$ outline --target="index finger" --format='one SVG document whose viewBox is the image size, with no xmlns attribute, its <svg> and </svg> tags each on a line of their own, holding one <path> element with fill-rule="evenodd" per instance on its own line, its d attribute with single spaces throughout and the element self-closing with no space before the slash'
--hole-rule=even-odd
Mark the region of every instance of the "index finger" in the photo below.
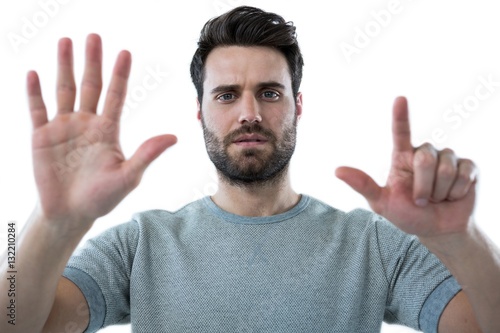
<svg viewBox="0 0 500 333">
<path fill-rule="evenodd" d="M 396 98 L 393 108 L 393 122 L 392 126 L 393 138 L 393 151 L 397 152 L 414 151 L 411 143 L 411 134 L 409 121 L 408 106 L 406 98 L 401 96 Z"/>
</svg>

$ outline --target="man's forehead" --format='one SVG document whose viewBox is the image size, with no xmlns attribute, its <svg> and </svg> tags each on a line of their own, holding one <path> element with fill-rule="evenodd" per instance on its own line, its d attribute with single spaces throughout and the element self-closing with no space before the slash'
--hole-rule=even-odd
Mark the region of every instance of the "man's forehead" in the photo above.
<svg viewBox="0 0 500 333">
<path fill-rule="evenodd" d="M 228 46 L 224 47 L 218 47 L 210 52 L 205 63 L 205 75 L 204 85 L 208 88 L 220 85 L 242 85 L 247 84 L 262 85 L 263 82 L 277 82 L 288 88 L 291 88 L 291 77 L 288 65 L 286 59 L 282 53 L 275 49 L 269 47 L 253 46 L 249 47 L 241 46 Z"/>
</svg>

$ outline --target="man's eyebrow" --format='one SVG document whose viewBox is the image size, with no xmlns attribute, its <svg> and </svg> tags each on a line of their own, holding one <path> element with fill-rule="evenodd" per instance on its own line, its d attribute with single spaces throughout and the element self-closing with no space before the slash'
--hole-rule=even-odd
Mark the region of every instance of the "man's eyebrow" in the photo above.
<svg viewBox="0 0 500 333">
<path fill-rule="evenodd" d="M 275 88 L 286 89 L 285 85 L 276 81 L 270 81 L 266 82 L 263 82 L 258 85 L 259 88 Z"/>
<path fill-rule="evenodd" d="M 211 94 L 215 94 L 228 91 L 234 91 L 239 89 L 241 87 L 238 85 L 234 84 L 232 85 L 220 85 L 216 87 L 211 90 Z"/>
<path fill-rule="evenodd" d="M 211 90 L 211 94 L 215 94 L 223 92 L 231 91 L 235 91 L 241 89 L 241 86 L 236 84 L 230 84 L 226 85 L 220 85 L 216 87 Z M 266 82 L 262 82 L 257 85 L 258 89 L 267 88 L 275 88 L 286 89 L 285 85 L 276 81 L 268 81 Z"/>
</svg>

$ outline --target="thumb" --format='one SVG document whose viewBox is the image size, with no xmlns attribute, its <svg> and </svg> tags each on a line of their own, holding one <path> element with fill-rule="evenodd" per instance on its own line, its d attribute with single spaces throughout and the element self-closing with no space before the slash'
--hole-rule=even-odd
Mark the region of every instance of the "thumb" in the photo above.
<svg viewBox="0 0 500 333">
<path fill-rule="evenodd" d="M 361 170 L 349 167 L 338 167 L 335 172 L 336 177 L 337 177 L 346 183 L 352 188 L 363 196 L 369 203 L 371 205 L 378 201 L 382 193 L 382 188 L 378 186 L 374 180 L 371 177 Z"/>
<path fill-rule="evenodd" d="M 153 161 L 167 149 L 176 143 L 177 139 L 174 135 L 166 134 L 167 135 L 162 135 L 151 138 L 144 142 L 136 151 L 130 159 L 126 162 L 127 166 L 128 179 L 140 179 L 142 175 L 145 170 L 151 163 Z"/>
</svg>

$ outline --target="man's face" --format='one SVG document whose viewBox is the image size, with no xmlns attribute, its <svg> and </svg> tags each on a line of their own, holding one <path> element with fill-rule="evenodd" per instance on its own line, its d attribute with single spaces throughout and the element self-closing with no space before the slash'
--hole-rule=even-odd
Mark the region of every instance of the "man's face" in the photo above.
<svg viewBox="0 0 500 333">
<path fill-rule="evenodd" d="M 204 89 L 202 105 L 198 104 L 198 117 L 202 122 L 207 150 L 209 157 L 226 180 L 233 184 L 244 184 L 269 182 L 277 179 L 287 167 L 295 147 L 297 121 L 302 111 L 302 98 L 300 94 L 294 99 L 291 84 L 291 79 L 286 60 L 281 53 L 271 48 L 230 46 L 215 48 L 206 59 Z"/>
</svg>

